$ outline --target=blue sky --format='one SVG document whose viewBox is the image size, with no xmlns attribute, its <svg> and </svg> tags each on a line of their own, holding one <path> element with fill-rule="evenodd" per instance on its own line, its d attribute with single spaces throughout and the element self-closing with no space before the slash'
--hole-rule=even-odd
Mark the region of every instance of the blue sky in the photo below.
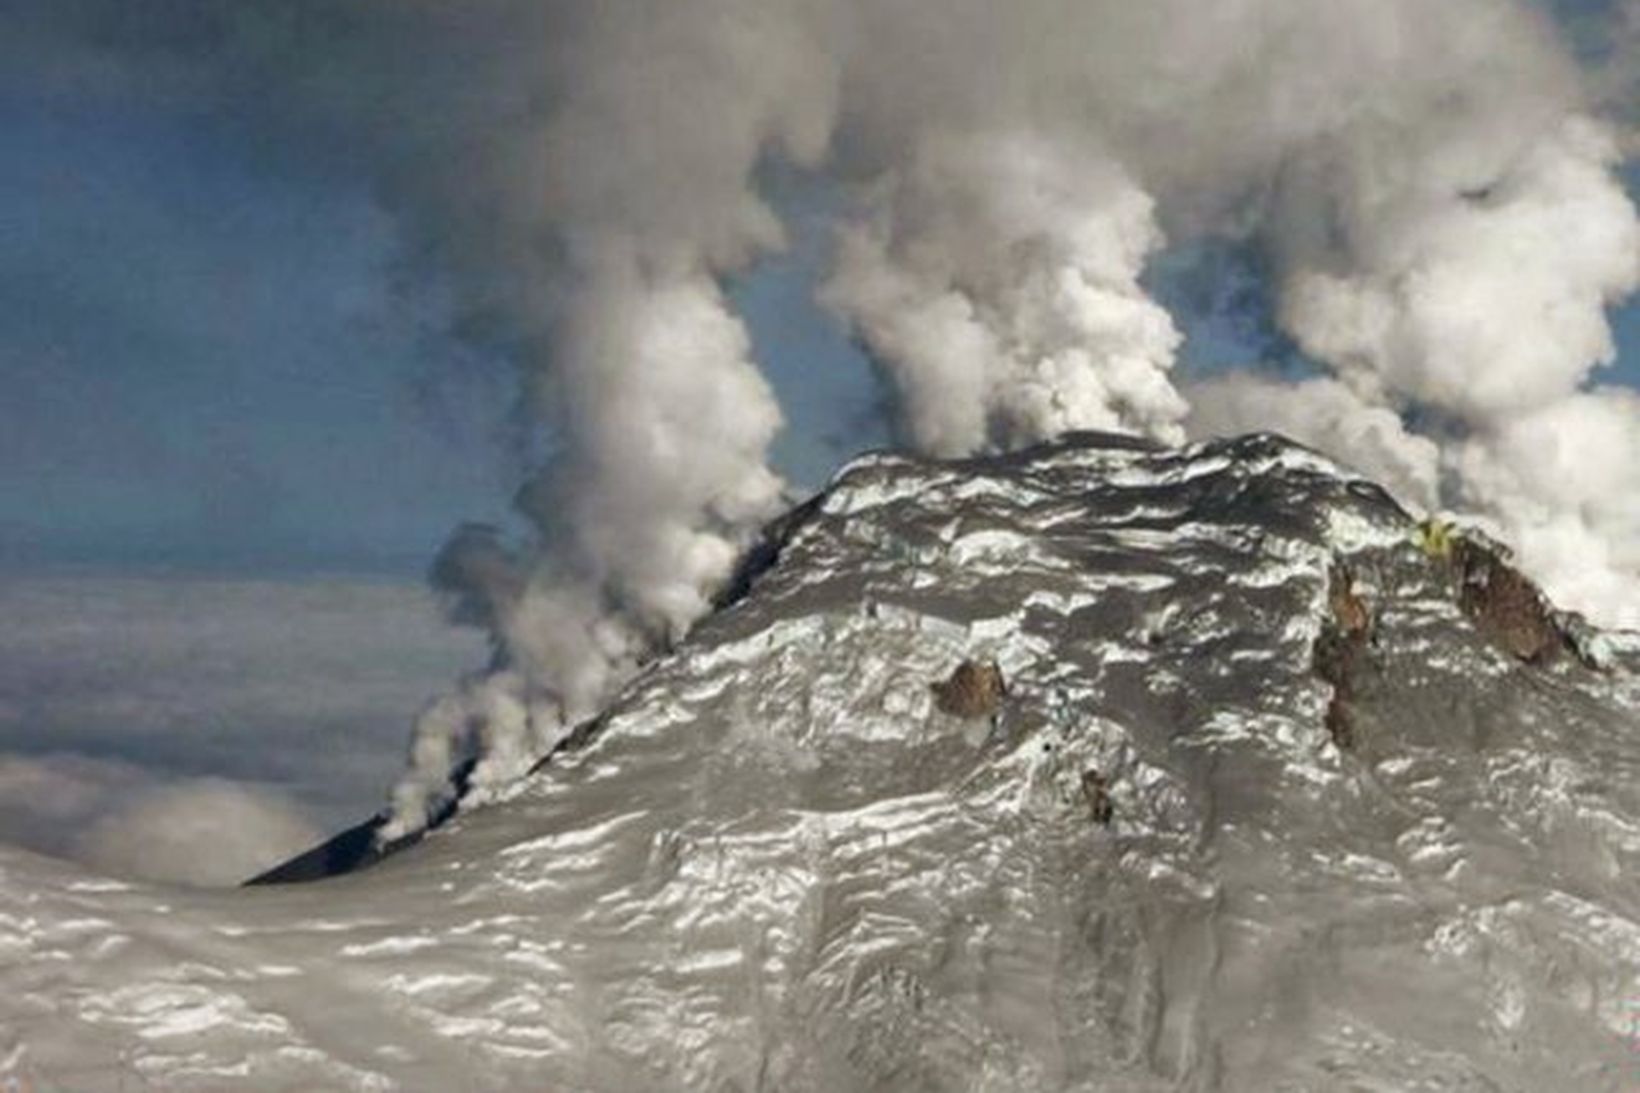
<svg viewBox="0 0 1640 1093">
<path fill-rule="evenodd" d="M 505 372 L 442 340 L 436 319 L 395 289 L 391 229 L 365 196 L 327 178 L 277 174 L 209 122 L 107 109 L 75 114 L 14 101 L 0 105 L 0 372 L 0 559 L 17 564 L 70 561 L 216 567 L 400 567 L 423 564 L 453 522 L 504 508 L 512 477 L 503 440 L 507 401 Z"/>
<path fill-rule="evenodd" d="M 507 370 L 445 337 L 435 294 L 406 289 L 390 224 L 351 183 L 260 148 L 252 132 L 161 106 L 76 108 L 12 90 L 0 98 L 0 554 L 0 566 L 21 570 L 70 564 L 198 570 L 418 572 L 460 520 L 504 520 L 520 463 L 509 430 Z M 814 486 L 849 453 L 887 440 L 880 393 L 868 365 L 833 321 L 808 302 L 809 285 L 825 261 L 827 199 L 789 178 L 781 181 L 797 245 L 731 286 L 790 421 L 774 456 L 795 482 Z M 1256 281 L 1237 255 L 1191 251 L 1164 256 L 1151 278 L 1190 336 L 1183 368 L 1209 368 L 1267 350 Z M 1640 304 L 1617 314 L 1623 361 L 1611 378 L 1640 384 Z"/>
</svg>

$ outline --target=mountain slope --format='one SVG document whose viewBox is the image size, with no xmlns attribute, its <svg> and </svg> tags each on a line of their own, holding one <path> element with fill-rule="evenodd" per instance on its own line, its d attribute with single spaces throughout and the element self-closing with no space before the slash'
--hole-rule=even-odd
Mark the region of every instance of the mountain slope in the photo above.
<svg viewBox="0 0 1640 1093">
<path fill-rule="evenodd" d="M 470 803 L 418 846 L 324 883 L 194 894 L 110 884 L 22 854 L 0 859 L 0 1056 L 70 1088 L 118 1088 L 122 1069 L 167 1088 L 352 1089 L 1624 1090 L 1639 1084 L 1640 887 L 1640 680 L 1634 643 L 1582 634 L 1548 613 L 1488 549 L 1431 542 L 1385 494 L 1310 452 L 1266 436 L 1179 451 L 1087 435 L 1018 455 L 946 464 L 867 456 L 778 532 L 731 602 L 628 687 L 598 724 L 500 799 Z"/>
</svg>

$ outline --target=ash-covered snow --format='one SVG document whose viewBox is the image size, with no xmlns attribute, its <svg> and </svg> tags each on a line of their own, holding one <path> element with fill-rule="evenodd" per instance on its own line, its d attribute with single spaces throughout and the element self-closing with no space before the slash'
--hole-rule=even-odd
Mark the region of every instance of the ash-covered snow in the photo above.
<svg viewBox="0 0 1640 1093">
<path fill-rule="evenodd" d="M 632 684 L 585 743 L 381 865 L 320 883 L 200 893 L 112 883 L 18 851 L 0 855 L 0 1069 L 62 1089 L 473 1090 L 1635 1090 L 1640 1079 L 1640 645 L 1611 639 L 1605 673 L 1567 656 L 1528 666 L 1491 645 L 1467 620 L 1439 566 L 1414 545 L 1411 521 L 1387 496 L 1311 453 L 1267 436 L 1179 451 L 1092 436 L 1018 455 L 942 464 L 879 455 L 854 462 L 808 513 L 786 525 L 778 556 L 748 589 Z M 1341 751 L 1325 723 L 1331 688 L 1314 673 L 1314 645 L 1327 623 L 1329 570 L 1345 562 L 1377 621 L 1352 698 L 1353 745 Z M 965 660 L 996 662 L 1008 687 L 992 720 L 965 723 L 938 711 L 930 688 Z"/>
</svg>

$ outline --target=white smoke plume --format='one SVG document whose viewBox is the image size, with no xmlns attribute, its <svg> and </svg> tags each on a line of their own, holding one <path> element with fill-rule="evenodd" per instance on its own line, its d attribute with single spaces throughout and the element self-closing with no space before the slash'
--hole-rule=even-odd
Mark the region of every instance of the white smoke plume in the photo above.
<svg viewBox="0 0 1640 1093">
<path fill-rule="evenodd" d="M 867 220 L 842 229 L 835 270 L 823 293 L 829 304 L 854 324 L 894 380 L 909 442 L 934 455 L 964 455 L 995 445 L 1014 447 L 1078 429 L 1140 432 L 1171 442 L 1180 442 L 1186 406 L 1167 378 L 1180 337 L 1170 317 L 1138 285 L 1146 260 L 1162 243 L 1151 200 L 1114 160 L 1031 132 L 980 136 L 927 135 L 908 162 L 877 183 Z"/>
<path fill-rule="evenodd" d="M 523 146 L 508 158 L 532 164 L 535 185 L 505 219 L 539 238 L 523 264 L 542 269 L 539 296 L 519 298 L 501 320 L 533 341 L 517 354 L 525 373 L 527 413 L 550 428 L 560 456 L 520 493 L 519 508 L 538 527 L 539 547 L 531 558 L 513 558 L 496 544 L 457 537 L 439 573 L 467 604 L 476 597 L 501 653 L 495 669 L 431 705 L 415 727 L 409 770 L 396 788 L 385 840 L 416 830 L 445 801 L 452 771 L 469 752 L 479 760 L 470 777 L 477 788 L 505 781 L 527 770 L 565 728 L 590 715 L 646 654 L 680 636 L 704 613 L 752 533 L 779 510 L 783 488 L 765 455 L 782 419 L 770 390 L 751 358 L 748 333 L 725 301 L 720 278 L 784 243 L 782 226 L 751 180 L 765 154 L 811 163 L 823 152 L 831 129 L 833 80 L 828 58 L 814 52 L 800 4 L 722 0 L 685 5 L 654 0 L 623 5 L 581 5 L 555 24 L 556 92 L 552 105 L 514 137 Z M 417 208 L 433 231 L 451 222 L 444 205 Z M 486 260 L 478 286 L 489 292 L 493 274 Z M 498 240 L 501 248 L 528 247 L 528 238 Z M 493 303 L 480 296 L 470 302 L 477 313 Z"/>
<path fill-rule="evenodd" d="M 845 65 L 841 147 L 866 180 L 861 219 L 842 228 L 838 262 L 823 298 L 853 323 L 898 390 L 907 439 L 940 455 L 1014 444 L 1088 425 L 1174 438 L 1186 407 L 1167 376 L 1177 338 L 1139 279 L 1162 234 L 1222 233 L 1252 240 L 1267 256 L 1280 326 L 1336 378 L 1296 382 L 1251 375 L 1195 384 L 1189 391 L 1195 430 L 1280 428 L 1383 478 L 1418 508 L 1455 508 L 1490 521 L 1557 597 L 1610 623 L 1640 625 L 1640 584 L 1625 507 L 1634 453 L 1623 437 L 1640 431 L 1628 400 L 1588 393 L 1591 374 L 1614 358 L 1607 310 L 1640 287 L 1640 221 L 1619 180 L 1624 81 L 1633 72 L 1634 8 L 1609 12 L 1604 57 L 1586 71 L 1543 11 L 1507 0 L 1315 4 L 1257 0 L 1202 9 L 1168 1 L 1148 5 L 1020 3 L 1001 11 L 963 3 L 929 10 L 889 4 L 861 17 L 863 46 Z M 1589 498 L 1570 458 L 1546 473 L 1540 445 L 1577 422 L 1592 428 L 1560 448 L 1611 466 L 1595 479 L 1615 492 Z"/>
<path fill-rule="evenodd" d="M 1640 629 L 1640 597 L 1635 588 L 1640 572 L 1640 396 L 1628 388 L 1599 387 L 1552 400 L 1540 408 L 1513 415 L 1451 447 L 1447 457 L 1455 483 L 1454 507 L 1486 515 L 1515 548 L 1524 567 L 1545 583 L 1563 603 L 1573 604 L 1612 624 Z"/>
<path fill-rule="evenodd" d="M 1433 440 L 1410 432 L 1399 413 L 1364 399 L 1346 384 L 1333 378 L 1318 378 L 1289 383 L 1245 372 L 1235 372 L 1187 386 L 1185 392 L 1192 406 L 1190 431 L 1204 436 L 1235 436 L 1254 431 L 1275 431 L 1331 455 L 1386 487 L 1400 498 L 1427 512 L 1439 505 L 1441 470 L 1440 448 Z"/>
<path fill-rule="evenodd" d="M 411 832 L 449 798 L 451 771 L 470 758 L 481 787 L 517 774 L 649 656 L 701 617 L 750 534 L 782 501 L 765 453 L 782 420 L 722 283 L 783 244 L 783 226 L 761 182 L 770 163 L 812 172 L 845 197 L 833 266 L 817 293 L 869 350 L 893 392 L 905 442 L 940 456 L 1011 447 L 1079 428 L 1118 429 L 1176 442 L 1191 430 L 1281 428 L 1381 477 L 1417 506 L 1459 508 L 1491 519 L 1556 595 L 1606 621 L 1640 623 L 1635 399 L 1589 385 L 1614 352 L 1606 311 L 1640 284 L 1640 222 L 1620 183 L 1637 8 L 1614 6 L 1600 63 L 1587 67 L 1546 12 L 1522 0 L 1151 0 L 480 0 L 457 7 L 416 0 L 334 7 L 169 0 L 222 63 L 182 85 L 227 86 L 244 99 L 296 101 L 286 128 L 334 133 L 338 169 L 363 171 L 401 226 L 409 253 L 448 284 L 461 330 L 519 364 L 524 417 L 549 436 L 554 456 L 519 494 L 535 540 L 515 549 L 471 529 L 451 541 L 436 574 L 463 618 L 492 632 L 497 660 L 422 716 L 387 836 Z M 1263 250 L 1281 327 L 1332 375 L 1297 383 L 1264 373 L 1174 385 L 1178 329 L 1145 288 L 1146 263 L 1166 242 L 1224 235 Z M 13 37 L 16 61 L 103 80 L 107 36 L 64 61 L 48 47 L 85 10 L 121 25 L 112 0 L 60 0 Z M 175 53 L 144 39 L 132 51 L 176 94 Z"/>
<path fill-rule="evenodd" d="M 1442 503 L 1489 518 L 1556 598 L 1613 624 L 1640 626 L 1640 570 L 1635 565 L 1631 496 L 1640 419 L 1631 400 L 1589 393 L 1589 376 L 1616 356 L 1606 310 L 1640 287 L 1640 220 L 1613 172 L 1619 161 L 1614 132 L 1591 117 L 1575 113 L 1531 118 L 1531 125 L 1500 124 L 1384 143 L 1376 134 L 1344 150 L 1294 186 L 1300 207 L 1324 206 L 1330 230 L 1324 240 L 1312 232 L 1289 232 L 1282 241 L 1281 320 L 1304 348 L 1338 372 L 1374 408 L 1413 406 L 1444 423 L 1439 435 L 1447 486 Z M 1587 493 L 1590 482 L 1617 491 L 1597 498 Z"/>
<path fill-rule="evenodd" d="M 1595 367 L 1612 362 L 1615 352 L 1604 308 L 1632 292 L 1640 280 L 1640 221 L 1611 172 L 1618 159 L 1611 135 L 1588 119 L 1573 116 L 1548 131 L 1498 149 L 1498 163 L 1479 158 L 1448 168 L 1449 145 L 1422 155 L 1386 180 L 1383 160 L 1347 164 L 1328 182 L 1336 239 L 1318 249 L 1301 245 L 1289 256 L 1283 304 L 1284 322 L 1308 351 L 1346 372 L 1361 371 L 1385 390 L 1449 412 L 1467 423 L 1484 424 L 1568 395 Z M 1450 178 L 1444 187 L 1432 187 L 1429 179 Z"/>
</svg>

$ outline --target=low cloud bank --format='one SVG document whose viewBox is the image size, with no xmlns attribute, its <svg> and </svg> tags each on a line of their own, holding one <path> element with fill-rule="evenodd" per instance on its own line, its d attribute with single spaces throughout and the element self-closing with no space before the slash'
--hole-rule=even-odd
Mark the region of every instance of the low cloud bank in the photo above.
<svg viewBox="0 0 1640 1093">
<path fill-rule="evenodd" d="M 129 764 L 70 755 L 24 756 L 0 756 L 0 839 L 31 850 L 76 860 L 111 875 L 148 881 L 212 887 L 234 885 L 317 843 L 324 834 L 294 799 L 276 789 L 216 778 L 170 780 Z"/>
<path fill-rule="evenodd" d="M 377 809 L 404 745 L 405 725 L 451 675 L 484 660 L 484 644 L 474 633 L 451 630 L 420 583 L 349 579 L 253 580 L 87 576 L 0 578 L 0 841 L 131 876 L 188 883 L 233 883 Z"/>
<path fill-rule="evenodd" d="M 104 871 L 151 880 L 202 886 L 231 886 L 262 872 L 317 843 L 324 835 L 287 799 L 273 792 L 219 779 L 204 779 L 160 787 L 141 795 L 127 807 L 103 816 L 76 842 L 76 857 Z"/>
</svg>

